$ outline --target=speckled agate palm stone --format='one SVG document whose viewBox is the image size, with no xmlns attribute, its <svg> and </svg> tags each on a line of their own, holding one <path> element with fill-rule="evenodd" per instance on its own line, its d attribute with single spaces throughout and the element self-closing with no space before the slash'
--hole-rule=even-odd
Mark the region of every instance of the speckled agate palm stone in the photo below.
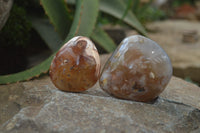
<svg viewBox="0 0 200 133">
<path fill-rule="evenodd" d="M 163 91 L 170 80 L 172 73 L 172 68 L 171 63 L 169 58 L 163 49 L 155 42 L 145 37 L 138 35 L 134 35 L 124 39 L 106 63 L 100 77 L 99 82 L 102 89 L 111 95 L 118 98 L 132 100 L 136 101 L 149 102 L 153 100 Z"/>
<path fill-rule="evenodd" d="M 59 89 L 64 91 L 73 92 L 81 92 L 86 90 L 93 86 L 97 81 L 99 79 L 100 71 L 100 60 L 98 52 L 95 46 L 91 40 L 89 38 L 81 36 L 77 36 L 68 41 L 57 53 L 52 61 L 49 73 L 50 73 L 50 77 L 54 85 Z"/>
</svg>

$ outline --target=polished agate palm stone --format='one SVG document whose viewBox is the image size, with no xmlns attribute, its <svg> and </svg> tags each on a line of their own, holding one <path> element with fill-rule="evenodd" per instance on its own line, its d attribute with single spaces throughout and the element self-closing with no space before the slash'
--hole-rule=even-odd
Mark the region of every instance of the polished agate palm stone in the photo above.
<svg viewBox="0 0 200 133">
<path fill-rule="evenodd" d="M 75 92 L 81 92 L 86 90 L 93 86 L 97 81 L 99 77 L 100 73 L 100 60 L 98 52 L 95 46 L 92 42 L 92 41 L 85 37 L 79 36 L 73 38 L 64 45 L 57 53 L 52 61 L 50 68 L 50 77 L 54 85 L 59 89 L 64 91 Z"/>
<path fill-rule="evenodd" d="M 163 91 L 170 80 L 172 73 L 172 68 L 171 63 L 169 58 L 163 49 L 155 42 L 145 37 L 139 35 L 136 35 L 125 38 L 114 52 L 105 65 L 100 78 L 99 82 L 102 89 L 111 95 L 118 98 L 132 100 L 136 101 L 149 102 L 153 100 Z"/>
</svg>

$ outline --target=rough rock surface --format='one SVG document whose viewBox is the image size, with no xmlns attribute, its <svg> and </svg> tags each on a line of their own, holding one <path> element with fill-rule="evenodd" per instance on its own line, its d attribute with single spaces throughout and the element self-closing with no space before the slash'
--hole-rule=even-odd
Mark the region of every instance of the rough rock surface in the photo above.
<svg viewBox="0 0 200 133">
<path fill-rule="evenodd" d="M 5 24 L 8 17 L 9 17 L 9 13 L 13 3 L 13 0 L 0 0 L 0 31 L 4 25 Z"/>
<path fill-rule="evenodd" d="M 173 66 L 174 71 L 174 75 L 183 78 L 188 77 L 195 81 L 200 83 L 200 60 L 199 62 L 200 56 L 200 51 L 199 53 L 200 45 L 200 38 L 199 40 L 200 32 L 200 24 L 199 22 L 195 22 L 180 20 L 167 20 L 169 21 L 158 22 L 152 23 L 148 25 L 148 27 L 151 31 L 155 31 L 154 33 L 150 33 L 150 38 L 154 40 L 163 47 L 168 54 L 171 59 Z M 183 33 L 187 31 L 196 31 L 197 33 L 198 38 L 197 42 L 189 43 L 183 41 Z"/>
<path fill-rule="evenodd" d="M 0 86 L 0 132 L 12 133 L 15 132 L 20 133 L 25 132 L 29 133 L 42 132 L 48 133 L 73 132 L 97 132 L 101 133 L 110 132 L 124 132 L 131 133 L 134 131 L 140 133 L 158 133 L 163 132 L 170 133 L 168 132 L 186 133 L 190 132 L 197 133 L 200 131 L 200 88 L 192 84 L 175 77 L 172 78 L 168 86 L 159 98 L 152 103 L 143 103 L 118 99 L 111 97 L 100 89 L 98 83 L 90 89 L 82 93 L 68 93 L 60 91 L 54 87 L 48 76 L 47 76 L 30 81 Z M 103 65 L 108 57 L 108 54 L 100 57 Z"/>
</svg>

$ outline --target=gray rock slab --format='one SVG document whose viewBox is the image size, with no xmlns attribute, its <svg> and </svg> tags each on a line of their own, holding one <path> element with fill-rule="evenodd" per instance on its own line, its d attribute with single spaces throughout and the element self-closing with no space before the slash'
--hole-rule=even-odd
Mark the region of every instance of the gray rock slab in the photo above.
<svg viewBox="0 0 200 133">
<path fill-rule="evenodd" d="M 199 104 L 200 88 L 192 84 L 175 77 L 173 77 L 165 90 L 158 99 L 151 103 L 144 103 L 118 99 L 110 96 L 99 88 L 98 83 L 90 89 L 82 93 L 69 93 L 61 91 L 54 87 L 47 75 L 43 77 L 30 81 L 0 86 L 0 131 L 7 133 L 20 133 L 24 132 L 33 133 L 42 132 L 49 133 L 82 132 L 97 132 L 102 133 L 109 132 L 123 132 L 130 133 L 134 132 L 143 133 L 159 133 L 163 132 L 168 133 L 175 132 L 179 133 L 198 132 L 200 129 L 200 106 Z M 108 54 L 101 57 L 102 63 L 108 58 Z"/>
</svg>

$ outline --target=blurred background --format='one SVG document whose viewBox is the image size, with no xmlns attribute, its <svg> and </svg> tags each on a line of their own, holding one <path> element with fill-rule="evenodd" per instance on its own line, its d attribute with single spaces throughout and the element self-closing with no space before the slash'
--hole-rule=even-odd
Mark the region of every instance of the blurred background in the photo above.
<svg viewBox="0 0 200 133">
<path fill-rule="evenodd" d="M 200 0 L 99 0 L 99 9 L 87 8 L 82 9 L 81 0 L 78 1 L 74 0 L 18 0 L 0 0 L 0 56 L 1 60 L 0 65 L 0 80 L 3 79 L 0 83 L 4 84 L 33 78 L 47 72 L 53 55 L 69 38 L 74 27 L 75 23 L 80 24 L 85 22 L 89 19 L 94 22 L 94 25 L 86 24 L 85 27 L 76 35 L 84 35 L 89 37 L 94 41 L 99 52 L 101 54 L 111 53 L 127 35 L 141 34 L 146 36 L 157 42 L 164 49 L 171 59 L 174 71 L 174 75 L 182 78 L 185 80 L 199 85 L 200 81 L 200 42 L 199 38 L 200 32 Z M 90 29 L 92 32 L 85 33 L 84 28 Z M 97 16 L 92 18 L 93 13 L 98 12 Z M 81 14 L 80 10 L 87 13 L 85 14 Z M 16 72 L 18 75 L 13 76 Z"/>
</svg>

